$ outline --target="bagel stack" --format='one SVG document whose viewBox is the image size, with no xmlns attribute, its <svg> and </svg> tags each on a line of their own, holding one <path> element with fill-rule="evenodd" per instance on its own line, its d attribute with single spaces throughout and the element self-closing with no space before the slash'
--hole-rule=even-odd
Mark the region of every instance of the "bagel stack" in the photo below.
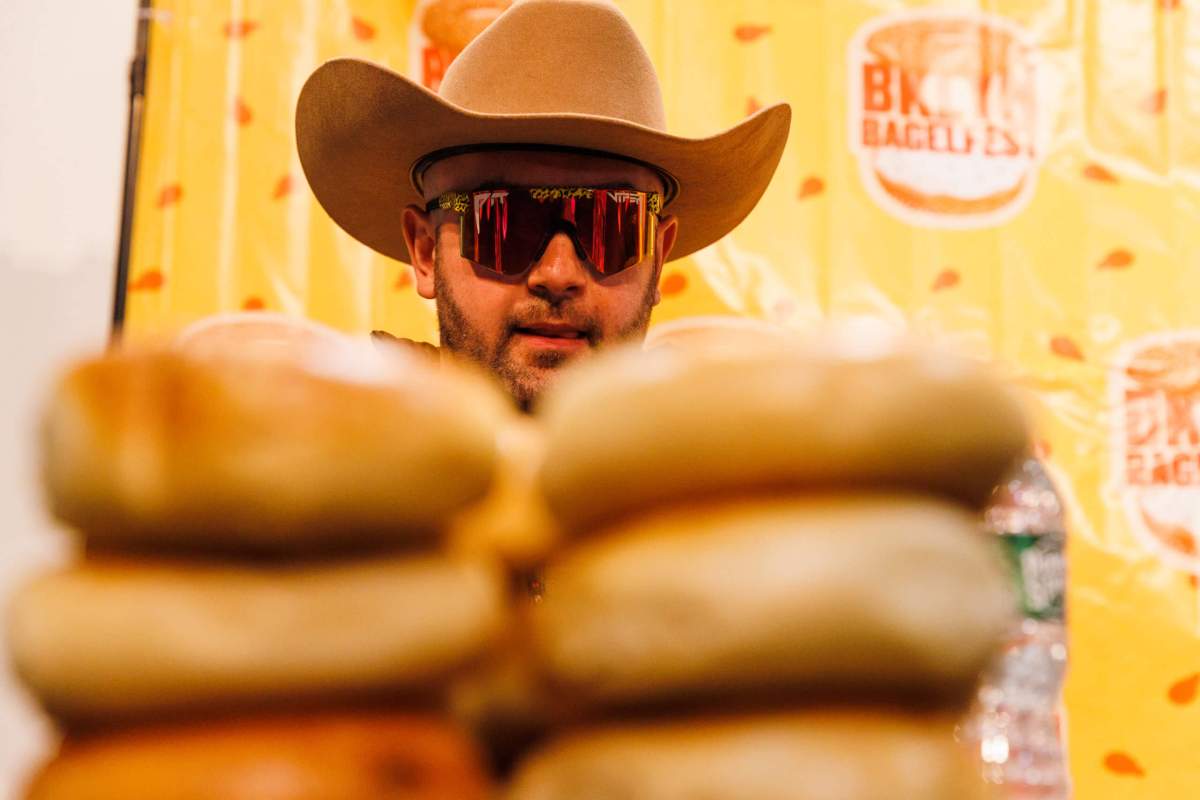
<svg viewBox="0 0 1200 800">
<path fill-rule="evenodd" d="M 801 343 L 768 336 L 750 346 L 683 346 L 614 354 L 566 374 L 542 407 L 548 445 L 540 482 L 566 541 L 543 568 L 544 595 L 525 609 L 538 676 L 561 709 L 559 731 L 517 765 L 508 800 L 684 800 L 872 800 L 892 797 L 957 800 L 984 796 L 976 768 L 952 735 L 980 673 L 1002 637 L 1014 608 L 998 556 L 977 527 L 977 512 L 1028 436 L 1021 408 L 1012 394 L 974 363 L 871 328 L 843 327 Z"/>
<path fill-rule="evenodd" d="M 447 546 L 447 520 L 486 493 L 494 472 L 496 432 L 510 414 L 508 404 L 481 379 L 406 354 L 385 352 L 333 334 L 253 323 L 238 331 L 214 330 L 164 348 L 118 351 L 82 362 L 65 372 L 48 401 L 42 430 L 43 476 L 52 512 L 82 537 L 83 560 L 30 582 L 8 605 L 8 637 L 16 672 L 66 733 L 62 749 L 33 780 L 26 797 L 41 800 L 172 799 L 483 798 L 489 785 L 472 741 L 441 710 L 441 690 L 453 675 L 481 657 L 508 627 L 504 570 L 482 557 L 453 554 Z"/>
</svg>

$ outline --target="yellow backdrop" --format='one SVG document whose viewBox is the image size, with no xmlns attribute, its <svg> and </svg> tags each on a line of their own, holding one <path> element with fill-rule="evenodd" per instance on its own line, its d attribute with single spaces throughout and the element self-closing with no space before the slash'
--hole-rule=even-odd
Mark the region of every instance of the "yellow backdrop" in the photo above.
<svg viewBox="0 0 1200 800">
<path fill-rule="evenodd" d="M 1200 707 L 1195 700 L 1200 664 L 1197 534 L 1200 528 L 1200 9 L 1190 0 L 710 0 L 620 0 L 658 66 L 673 131 L 700 136 L 725 128 L 762 104 L 786 99 L 795 109 L 792 135 L 778 174 L 760 206 L 734 234 L 691 258 L 667 265 L 657 323 L 697 314 L 740 314 L 798 327 L 827 314 L 866 313 L 953 338 L 971 351 L 1003 359 L 1039 402 L 1039 446 L 1070 510 L 1069 593 L 1071 665 L 1065 694 L 1072 770 L 1079 798 L 1192 798 L 1200 791 Z M 415 295 L 407 268 L 373 253 L 335 228 L 312 198 L 297 163 L 292 128 L 294 100 L 307 74 L 326 58 L 348 55 L 375 60 L 434 84 L 457 44 L 426 21 L 430 0 L 161 0 L 154 13 L 148 94 L 128 291 L 127 330 L 140 335 L 221 310 L 264 308 L 304 315 L 354 332 L 380 327 L 419 340 L 437 335 L 432 308 Z"/>
</svg>

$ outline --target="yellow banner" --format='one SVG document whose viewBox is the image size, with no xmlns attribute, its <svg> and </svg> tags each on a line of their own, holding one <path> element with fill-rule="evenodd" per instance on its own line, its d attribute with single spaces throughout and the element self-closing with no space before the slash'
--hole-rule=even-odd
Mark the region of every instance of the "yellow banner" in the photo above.
<svg viewBox="0 0 1200 800">
<path fill-rule="evenodd" d="M 973 352 L 1002 359 L 1038 401 L 1039 449 L 1069 508 L 1070 668 L 1065 696 L 1072 772 L 1079 798 L 1192 798 L 1200 791 L 1200 763 L 1192 753 L 1198 724 L 1200 469 L 1200 8 L 1187 0 L 999 0 L 920 2 L 896 0 L 620 0 L 659 69 L 671 131 L 696 137 L 722 130 L 762 105 L 786 99 L 795 109 L 791 140 L 774 182 L 756 211 L 720 243 L 665 268 L 657 324 L 691 315 L 739 314 L 798 327 L 829 314 L 864 313 L 954 339 Z M 159 331 L 217 311 L 262 308 L 306 316 L 353 332 L 381 328 L 406 338 L 434 339 L 434 310 L 415 294 L 408 268 L 369 251 L 332 225 L 311 196 L 296 160 L 292 116 L 299 87 L 319 62 L 338 55 L 372 59 L 435 86 L 447 63 L 475 31 L 448 0 L 367 0 L 268 2 L 163 0 L 155 6 L 126 316 L 131 334 Z"/>
</svg>

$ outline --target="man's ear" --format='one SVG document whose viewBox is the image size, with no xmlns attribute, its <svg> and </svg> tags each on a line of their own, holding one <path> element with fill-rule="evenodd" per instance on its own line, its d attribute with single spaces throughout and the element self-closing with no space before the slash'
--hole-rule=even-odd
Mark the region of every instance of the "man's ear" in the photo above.
<svg viewBox="0 0 1200 800">
<path fill-rule="evenodd" d="M 662 219 L 658 225 L 656 249 L 655 270 L 653 278 L 655 289 L 653 304 L 657 305 L 661 300 L 659 285 L 663 266 L 675 243 L 678 230 L 677 217 L 669 216 Z"/>
<path fill-rule="evenodd" d="M 434 274 L 437 239 L 437 227 L 431 218 L 431 214 L 415 205 L 408 205 L 402 213 L 402 232 L 408 248 L 415 279 L 415 287 L 418 294 L 425 299 L 435 299 L 435 287 Z"/>
</svg>

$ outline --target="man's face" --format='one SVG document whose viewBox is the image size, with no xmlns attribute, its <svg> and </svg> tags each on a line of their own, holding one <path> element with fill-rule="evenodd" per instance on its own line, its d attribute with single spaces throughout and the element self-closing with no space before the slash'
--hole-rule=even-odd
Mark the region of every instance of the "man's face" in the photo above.
<svg viewBox="0 0 1200 800">
<path fill-rule="evenodd" d="M 424 297 L 436 300 L 442 347 L 492 369 L 524 408 L 532 403 L 563 364 L 588 355 L 600 346 L 643 337 L 659 293 L 657 287 L 663 261 L 675 241 L 675 219 L 666 216 L 659 225 L 653 255 L 616 275 L 602 276 L 591 269 L 579 256 L 569 234 L 557 231 L 533 266 L 520 277 L 500 277 L 461 257 L 457 215 L 411 207 L 404 212 L 404 232 L 415 270 L 417 291 Z M 449 191 L 469 192 L 487 185 L 627 188 L 663 193 L 662 180 L 650 169 L 618 160 L 554 152 L 506 151 L 462 154 L 435 163 L 425 172 L 424 183 L 427 201 Z"/>
</svg>

